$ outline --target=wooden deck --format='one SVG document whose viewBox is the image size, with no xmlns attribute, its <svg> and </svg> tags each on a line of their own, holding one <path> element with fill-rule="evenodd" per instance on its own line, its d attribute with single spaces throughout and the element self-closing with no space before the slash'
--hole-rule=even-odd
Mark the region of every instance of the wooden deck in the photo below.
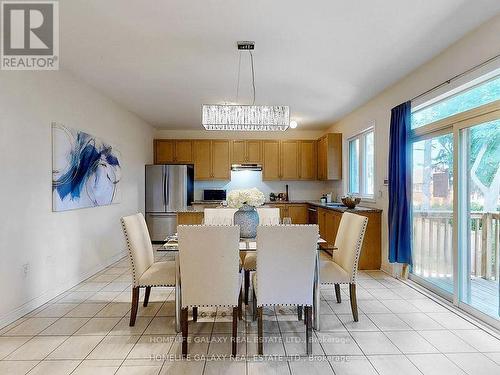
<svg viewBox="0 0 500 375">
<path fill-rule="evenodd" d="M 500 318 L 499 282 L 497 281 L 488 280 L 478 277 L 471 277 L 471 298 L 467 303 L 478 310 L 493 317 Z M 424 279 L 428 281 L 442 289 L 452 292 L 453 284 L 453 280 L 449 277 L 433 277 Z"/>
</svg>

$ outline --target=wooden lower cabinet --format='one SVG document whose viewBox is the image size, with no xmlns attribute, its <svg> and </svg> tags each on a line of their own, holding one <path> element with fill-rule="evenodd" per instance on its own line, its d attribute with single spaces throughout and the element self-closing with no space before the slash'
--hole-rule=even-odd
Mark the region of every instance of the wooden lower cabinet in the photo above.
<svg viewBox="0 0 500 375">
<path fill-rule="evenodd" d="M 204 215 L 203 211 L 189 211 L 184 212 L 178 212 L 177 215 L 177 225 L 201 225 L 203 222 Z"/>
<path fill-rule="evenodd" d="M 381 268 L 381 212 L 357 212 L 357 214 L 368 218 L 368 224 L 365 235 L 358 266 L 359 270 L 376 270 Z M 334 245 L 342 214 L 342 212 L 329 209 L 317 208 L 320 237 L 324 239 L 330 244 Z M 270 203 L 267 207 L 278 207 L 280 210 L 280 217 L 291 217 L 293 224 L 308 224 L 308 204 L 292 203 Z M 199 225 L 203 223 L 203 207 L 199 206 L 199 211 L 178 212 L 177 217 L 178 225 Z"/>
<path fill-rule="evenodd" d="M 280 218 L 289 217 L 291 218 L 292 224 L 308 224 L 308 204 L 280 203 L 276 204 L 270 204 L 269 207 L 275 207 L 280 208 Z"/>
<path fill-rule="evenodd" d="M 358 215 L 368 217 L 368 223 L 360 256 L 358 267 L 361 270 L 375 270 L 380 269 L 381 265 L 381 212 L 359 212 Z M 324 239 L 330 244 L 334 245 L 342 214 L 341 212 L 322 208 L 318 208 L 318 222 L 320 234 L 320 237 Z"/>
</svg>

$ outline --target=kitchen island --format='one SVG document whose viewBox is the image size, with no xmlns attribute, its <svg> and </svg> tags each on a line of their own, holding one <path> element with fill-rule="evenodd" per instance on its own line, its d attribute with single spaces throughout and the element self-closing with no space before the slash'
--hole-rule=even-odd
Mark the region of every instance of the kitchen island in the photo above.
<svg viewBox="0 0 500 375">
<path fill-rule="evenodd" d="M 330 244 L 334 244 L 343 211 L 358 214 L 368 218 L 368 224 L 362 249 L 359 261 L 359 270 L 375 270 L 380 269 L 381 263 L 381 218 L 382 210 L 376 208 L 364 207 L 357 207 L 353 209 L 349 209 L 342 205 L 335 205 L 322 203 L 318 201 L 313 201 L 304 200 L 300 201 L 286 201 L 266 202 L 265 206 L 280 208 L 280 217 L 291 217 L 294 224 L 318 224 L 321 238 L 325 239 Z M 199 203 L 178 211 L 177 216 L 178 225 L 190 225 L 203 223 L 203 208 L 214 207 L 213 204 L 206 205 Z"/>
</svg>

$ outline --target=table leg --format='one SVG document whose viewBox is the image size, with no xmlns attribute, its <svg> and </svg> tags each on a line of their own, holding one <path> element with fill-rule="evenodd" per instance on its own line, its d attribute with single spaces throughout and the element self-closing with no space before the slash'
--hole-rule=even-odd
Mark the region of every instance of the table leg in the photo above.
<svg viewBox="0 0 500 375">
<path fill-rule="evenodd" d="M 176 254 L 176 275 L 175 298 L 175 321 L 176 331 L 177 333 L 181 332 L 181 304 L 181 286 L 180 271 L 178 259 L 178 254 Z"/>
<path fill-rule="evenodd" d="M 313 328 L 318 331 L 320 330 L 320 252 L 319 249 L 316 253 L 315 269 L 314 276 L 313 302 Z"/>
</svg>

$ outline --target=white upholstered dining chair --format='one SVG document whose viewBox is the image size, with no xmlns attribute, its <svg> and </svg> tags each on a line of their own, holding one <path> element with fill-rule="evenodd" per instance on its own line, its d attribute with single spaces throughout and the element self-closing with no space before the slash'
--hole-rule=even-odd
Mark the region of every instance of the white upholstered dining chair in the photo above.
<svg viewBox="0 0 500 375">
<path fill-rule="evenodd" d="M 198 307 L 203 306 L 217 307 L 224 306 L 233 308 L 232 345 L 232 355 L 236 356 L 237 342 L 237 328 L 238 318 L 241 318 L 241 276 L 239 268 L 239 247 L 240 231 L 239 226 L 227 226 L 187 225 L 178 227 L 179 262 L 181 279 L 181 308 L 182 348 L 183 357 L 187 355 L 188 322 L 188 308 L 193 308 L 193 321 L 196 321 Z"/>
<path fill-rule="evenodd" d="M 238 210 L 234 208 L 204 208 L 204 225 L 233 225 L 234 221 L 234 213 Z"/>
<path fill-rule="evenodd" d="M 349 284 L 351 309 L 354 321 L 358 322 L 358 315 L 356 293 L 356 279 L 358 268 L 358 263 L 368 221 L 368 218 L 360 215 L 344 212 L 342 216 L 335 241 L 335 249 L 331 259 L 321 261 L 320 268 L 320 276 L 321 284 L 334 284 L 337 302 L 341 304 L 340 284 Z"/>
<path fill-rule="evenodd" d="M 130 320 L 129 325 L 134 327 L 138 308 L 139 294 L 140 288 L 145 288 L 144 306 L 148 305 L 151 287 L 170 287 L 175 286 L 176 280 L 176 261 L 155 262 L 152 244 L 146 223 L 142 213 L 138 213 L 133 215 L 122 217 L 121 222 L 126 241 L 131 263 L 133 281 L 132 290 L 132 302 Z"/>
<path fill-rule="evenodd" d="M 259 226 L 257 230 L 257 272 L 253 274 L 254 309 L 256 308 L 258 323 L 258 354 L 263 355 L 263 321 L 262 312 L 263 306 L 286 305 L 305 306 L 306 338 L 306 351 L 308 355 L 312 353 L 312 320 L 313 286 L 319 226 L 315 225 L 280 225 L 278 226 Z"/>
<path fill-rule="evenodd" d="M 256 255 L 254 251 L 252 252 L 247 252 L 245 256 L 243 261 L 244 277 L 244 300 L 246 305 L 248 305 L 249 295 L 250 273 L 256 269 Z M 256 209 L 259 216 L 259 225 L 280 225 L 280 209 L 276 207 L 259 207 Z"/>
</svg>

